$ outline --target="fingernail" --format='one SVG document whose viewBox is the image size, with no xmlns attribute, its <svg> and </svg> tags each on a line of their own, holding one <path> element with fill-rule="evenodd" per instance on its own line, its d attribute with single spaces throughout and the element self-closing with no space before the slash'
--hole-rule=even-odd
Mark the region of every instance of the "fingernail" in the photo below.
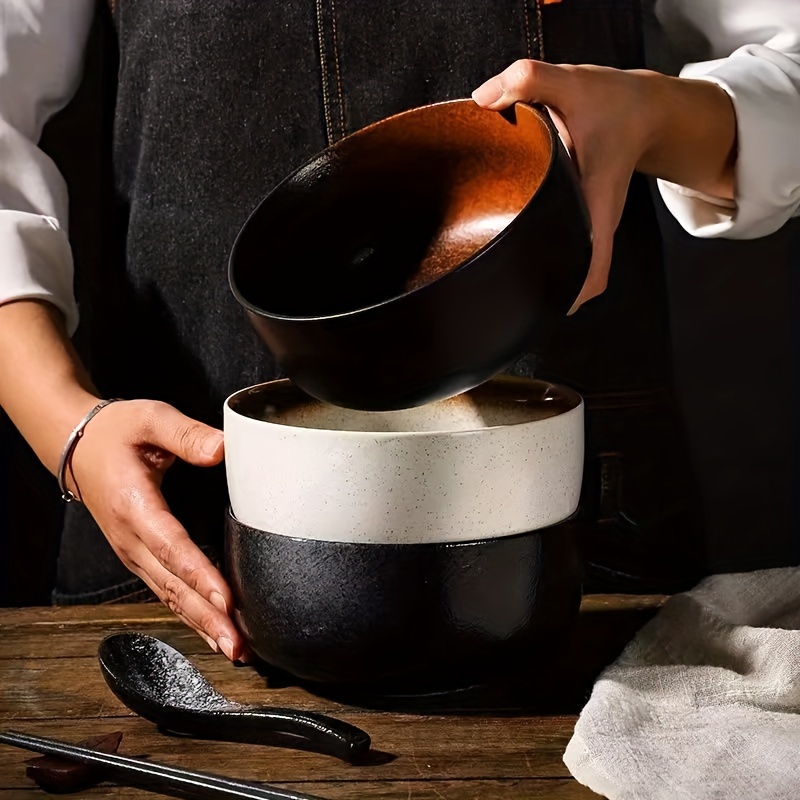
<svg viewBox="0 0 800 800">
<path fill-rule="evenodd" d="M 214 640 L 202 633 L 200 633 L 201 636 L 206 642 L 215 654 L 220 651 L 217 644 Z"/>
<path fill-rule="evenodd" d="M 237 661 L 233 663 L 243 666 L 248 666 L 253 664 L 255 660 L 254 655 L 248 650 L 250 649 L 245 648 Z"/>
<path fill-rule="evenodd" d="M 502 87 L 495 81 L 489 80 L 473 91 L 472 98 L 476 103 L 482 106 L 490 106 L 500 100 L 503 95 Z"/>
<path fill-rule="evenodd" d="M 227 637 L 223 637 L 218 638 L 217 643 L 222 651 L 229 660 L 232 661 L 234 660 L 234 646 L 232 641 Z"/>
<path fill-rule="evenodd" d="M 223 435 L 220 433 L 215 433 L 207 435 L 203 442 L 202 451 L 205 456 L 212 457 L 214 456 L 223 440 Z"/>
<path fill-rule="evenodd" d="M 218 609 L 227 615 L 228 613 L 227 605 L 224 598 L 219 591 L 212 591 L 210 598 L 210 602 Z"/>
</svg>

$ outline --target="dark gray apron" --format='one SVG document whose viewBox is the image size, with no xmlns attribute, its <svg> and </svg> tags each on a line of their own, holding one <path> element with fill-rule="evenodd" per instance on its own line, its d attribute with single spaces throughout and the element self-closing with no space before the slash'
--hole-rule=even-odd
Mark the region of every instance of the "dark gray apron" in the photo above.
<svg viewBox="0 0 800 800">
<path fill-rule="evenodd" d="M 225 263 L 237 230 L 261 197 L 282 177 L 328 143 L 379 118 L 415 105 L 462 96 L 520 57 L 631 68 L 643 66 L 641 23 L 637 0 L 564 0 L 560 3 L 430 0 L 296 0 L 282 4 L 252 0 L 120 0 L 108 25 L 97 23 L 103 61 L 115 98 L 112 114 L 97 120 L 111 146 L 107 188 L 113 198 L 92 221 L 79 218 L 95 235 L 77 236 L 78 289 L 84 315 L 78 344 L 103 395 L 165 399 L 190 416 L 220 426 L 223 400 L 231 392 L 279 373 L 230 293 Z M 617 238 L 610 287 L 516 365 L 515 372 L 560 380 L 582 391 L 587 401 L 587 463 L 581 512 L 587 588 L 627 591 L 673 590 L 691 584 L 704 569 L 702 510 L 673 387 L 670 318 L 659 229 L 648 184 L 636 175 Z M 54 599 L 59 603 L 141 599 L 141 584 L 122 566 L 83 507 L 67 507 Z M 208 471 L 176 464 L 165 479 L 164 492 L 177 518 L 212 556 L 219 548 L 226 498 L 223 466 Z"/>
</svg>

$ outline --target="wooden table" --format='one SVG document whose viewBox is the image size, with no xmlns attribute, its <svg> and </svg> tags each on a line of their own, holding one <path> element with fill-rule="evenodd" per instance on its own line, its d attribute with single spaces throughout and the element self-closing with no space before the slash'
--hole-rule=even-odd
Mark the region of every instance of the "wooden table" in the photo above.
<svg viewBox="0 0 800 800">
<path fill-rule="evenodd" d="M 663 602 L 665 598 L 597 595 L 584 598 L 580 618 L 568 645 L 524 685 L 510 683 L 486 693 L 458 698 L 435 708 L 379 709 L 319 696 L 285 679 L 267 678 L 253 667 L 237 667 L 209 651 L 206 645 L 158 605 L 55 608 L 0 609 L 0 728 L 56 738 L 75 743 L 94 735 L 122 730 L 121 754 L 150 756 L 151 760 L 283 786 L 325 798 L 400 800 L 505 800 L 540 798 L 575 800 L 598 797 L 572 779 L 561 761 L 579 710 L 587 698 L 594 678 Z M 327 756 L 265 746 L 194 740 L 163 735 L 150 723 L 132 714 L 109 692 L 95 660 L 98 644 L 106 634 L 120 630 L 139 630 L 160 637 L 188 655 L 220 691 L 236 700 L 323 711 L 354 723 L 370 733 L 375 749 L 384 755 L 371 766 L 352 766 Z M 47 796 L 25 776 L 24 762 L 34 754 L 0 745 L 0 799 L 17 800 Z M 105 784 L 80 792 L 80 798 L 153 798 L 155 794 Z"/>
</svg>

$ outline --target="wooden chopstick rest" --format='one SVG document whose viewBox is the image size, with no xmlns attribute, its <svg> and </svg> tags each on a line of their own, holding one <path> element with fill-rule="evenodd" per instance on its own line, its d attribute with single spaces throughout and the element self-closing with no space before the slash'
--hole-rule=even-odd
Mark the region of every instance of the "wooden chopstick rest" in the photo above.
<svg viewBox="0 0 800 800">
<path fill-rule="evenodd" d="M 101 782 L 104 778 L 101 770 L 95 765 L 69 760 L 55 756 L 40 756 L 26 762 L 26 775 L 30 778 L 41 788 L 50 792 L 73 792 Z M 80 746 L 106 753 L 116 753 L 123 736 L 122 732 L 115 732 L 91 737 L 79 743 Z"/>
</svg>

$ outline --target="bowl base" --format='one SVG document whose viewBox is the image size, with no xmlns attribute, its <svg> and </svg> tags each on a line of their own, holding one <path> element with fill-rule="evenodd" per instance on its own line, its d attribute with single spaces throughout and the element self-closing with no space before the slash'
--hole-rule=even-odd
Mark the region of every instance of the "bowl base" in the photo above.
<svg viewBox="0 0 800 800">
<path fill-rule="evenodd" d="M 460 544 L 390 545 L 362 545 L 292 538 L 251 529 L 229 515 L 226 545 L 229 578 L 244 631 L 254 652 L 265 662 L 285 672 L 314 691 L 380 698 L 434 699 L 486 685 L 502 685 L 513 672 L 527 674 L 548 666 L 558 654 L 576 619 L 581 601 L 581 570 L 570 522 L 525 534 Z"/>
<path fill-rule="evenodd" d="M 492 669 L 479 677 L 452 673 L 447 677 L 435 677 L 432 673 L 412 683 L 405 681 L 385 681 L 369 684 L 344 684 L 304 680 L 262 662 L 256 669 L 274 686 L 296 685 L 316 696 L 354 707 L 399 713 L 478 714 L 489 712 L 512 713 L 532 709 L 550 713 L 576 713 L 582 705 L 586 690 L 585 682 L 571 686 L 572 674 L 564 665 L 571 651 L 570 644 L 574 631 L 573 626 L 567 626 L 543 644 L 550 657 L 539 652 L 536 659 L 519 660 L 511 667 Z M 554 694 L 553 687 L 557 685 L 560 690 Z"/>
</svg>

